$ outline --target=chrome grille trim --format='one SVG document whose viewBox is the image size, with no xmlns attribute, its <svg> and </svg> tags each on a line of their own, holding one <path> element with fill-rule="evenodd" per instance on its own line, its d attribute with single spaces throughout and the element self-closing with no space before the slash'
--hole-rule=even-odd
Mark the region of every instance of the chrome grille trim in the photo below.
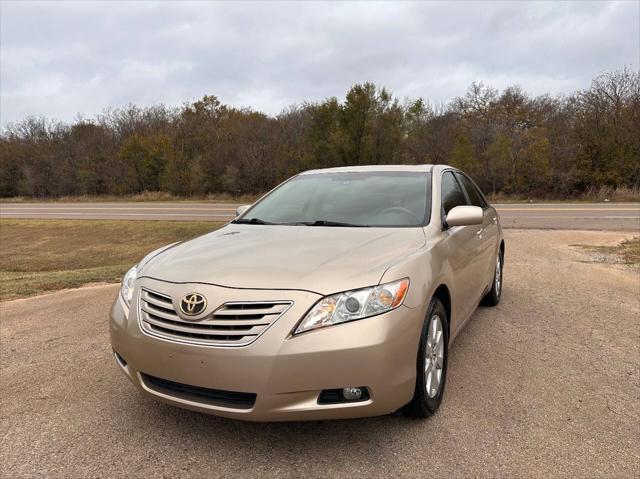
<svg viewBox="0 0 640 479">
<path fill-rule="evenodd" d="M 226 302 L 203 319 L 195 321 L 183 320 L 177 313 L 170 296 L 142 287 L 139 294 L 138 319 L 140 328 L 144 334 L 169 341 L 205 346 L 226 347 L 234 347 L 247 346 L 253 342 L 293 305 L 293 301 L 238 301 Z"/>
</svg>

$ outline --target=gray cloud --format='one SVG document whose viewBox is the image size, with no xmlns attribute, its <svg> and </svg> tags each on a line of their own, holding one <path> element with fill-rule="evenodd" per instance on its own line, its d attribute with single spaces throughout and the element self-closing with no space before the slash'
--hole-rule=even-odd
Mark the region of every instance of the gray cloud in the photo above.
<svg viewBox="0 0 640 479">
<path fill-rule="evenodd" d="M 289 104 L 343 95 L 354 82 L 372 81 L 387 87 L 399 96 L 422 97 L 438 103 L 463 93 L 473 80 L 500 88 L 517 83 L 532 93 L 567 93 L 587 86 L 598 72 L 629 65 L 638 70 L 640 59 L 640 3 L 634 1 L 560 3 L 556 2 L 346 3 L 231 3 L 111 2 L 107 3 L 55 2 L 2 2 L 0 16 L 0 120 L 2 124 L 38 114 L 69 121 L 78 113 L 91 116 L 108 107 L 132 103 L 143 105 L 162 103 L 176 105 L 210 93 L 235 106 L 248 106 L 274 114 Z"/>
</svg>

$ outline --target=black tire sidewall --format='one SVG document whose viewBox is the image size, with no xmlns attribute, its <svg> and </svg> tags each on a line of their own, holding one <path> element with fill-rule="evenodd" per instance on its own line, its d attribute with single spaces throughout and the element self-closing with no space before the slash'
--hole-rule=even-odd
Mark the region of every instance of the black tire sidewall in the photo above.
<svg viewBox="0 0 640 479">
<path fill-rule="evenodd" d="M 448 317 L 445 309 L 443 305 L 438 299 L 434 298 L 430 303 L 426 317 L 424 321 L 420 341 L 419 353 L 417 360 L 416 395 L 415 399 L 423 402 L 426 410 L 431 414 L 437 410 L 442 400 L 446 383 L 448 363 L 448 344 L 449 340 L 448 323 Z M 442 374 L 442 379 L 438 393 L 434 398 L 430 398 L 427 392 L 424 371 L 424 367 L 426 352 L 426 341 L 428 333 L 429 322 L 435 313 L 440 316 L 443 328 L 444 340 L 444 354 Z"/>
</svg>

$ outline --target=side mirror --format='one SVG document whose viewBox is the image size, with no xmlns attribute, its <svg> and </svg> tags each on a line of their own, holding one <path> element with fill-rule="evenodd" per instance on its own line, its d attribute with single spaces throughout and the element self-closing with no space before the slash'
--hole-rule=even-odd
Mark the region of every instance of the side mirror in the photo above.
<svg viewBox="0 0 640 479">
<path fill-rule="evenodd" d="M 477 206 L 456 206 L 450 210 L 445 219 L 446 223 L 449 227 L 460 226 L 478 225 L 483 223 L 483 209 Z"/>
<path fill-rule="evenodd" d="M 237 217 L 244 213 L 251 205 L 241 205 L 236 208 L 236 217 Z"/>
</svg>

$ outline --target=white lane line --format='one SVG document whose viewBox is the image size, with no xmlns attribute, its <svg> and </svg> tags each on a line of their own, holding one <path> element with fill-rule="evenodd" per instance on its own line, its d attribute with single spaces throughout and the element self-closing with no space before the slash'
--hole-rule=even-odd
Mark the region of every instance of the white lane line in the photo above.
<svg viewBox="0 0 640 479">
<path fill-rule="evenodd" d="M 638 212 L 640 213 L 640 208 L 497 208 L 498 211 L 506 212 L 510 211 L 525 212 L 552 211 L 564 212 L 569 211 L 573 212 L 592 211 L 606 212 L 611 211 Z"/>
<path fill-rule="evenodd" d="M 145 216 L 149 217 L 164 216 L 175 216 L 190 217 L 194 216 L 203 217 L 235 217 L 235 214 L 210 214 L 188 213 L 93 213 L 71 212 L 50 213 L 46 212 L 38 213 L 10 213 L 0 212 L 0 216 L 40 216 L 44 215 L 55 216 L 67 216 L 71 215 L 80 216 L 100 216 L 98 217 L 107 216 L 116 216 L 120 217 L 125 216 Z"/>
<path fill-rule="evenodd" d="M 592 220 L 615 219 L 633 219 L 640 220 L 640 216 L 574 216 L 553 216 L 531 215 L 524 215 L 520 216 L 516 215 L 511 216 L 509 215 L 501 215 L 500 218 L 503 219 L 507 219 L 511 220 L 516 219 L 522 220 L 547 219 L 567 220 L 568 219 Z"/>
<path fill-rule="evenodd" d="M 236 209 L 231 207 L 227 208 L 191 207 L 187 208 L 183 207 L 110 207 L 106 206 L 102 207 L 92 207 L 76 206 L 72 207 L 62 206 L 22 206 L 18 207 L 12 206 L 7 207 L 0 205 L 0 211 L 4 212 L 17 211 L 31 211 L 35 210 L 58 211 L 72 211 L 76 210 L 93 211 L 171 211 L 232 211 Z M 636 212 L 640 213 L 640 208 L 496 208 L 500 212 L 536 212 L 543 211 L 580 212 L 584 211 L 611 212 L 617 211 L 626 212 Z"/>
<path fill-rule="evenodd" d="M 148 217 L 167 216 L 194 217 L 235 217 L 235 214 L 213 214 L 191 213 L 107 213 L 60 212 L 61 213 L 43 212 L 39 213 L 31 212 L 20 213 L 0 212 L 0 216 L 41 216 L 45 215 L 50 216 L 88 216 L 92 217 L 115 216 L 121 217 L 124 216 L 144 216 Z M 564 220 L 571 219 L 594 220 L 600 220 L 607 219 L 611 220 L 620 219 L 640 219 L 640 216 L 543 216 L 531 215 L 529 216 L 502 216 L 503 219 L 519 219 L 523 220 L 538 219 L 553 219 Z"/>
<path fill-rule="evenodd" d="M 41 207 L 4 207 L 0 206 L 0 212 L 11 211 L 38 211 L 42 210 L 49 211 L 72 211 L 77 210 L 90 211 L 128 211 L 132 210 L 137 211 L 216 211 L 234 211 L 236 208 L 209 208 L 203 207 L 189 208 L 175 207 L 171 208 L 147 207 L 56 207 L 49 207 L 45 206 Z"/>
<path fill-rule="evenodd" d="M 530 203 L 492 203 L 491 206 L 498 208 L 614 208 L 619 207 L 626 208 L 633 207 L 640 208 L 640 203 L 636 202 L 611 202 L 607 203 Z"/>
</svg>

